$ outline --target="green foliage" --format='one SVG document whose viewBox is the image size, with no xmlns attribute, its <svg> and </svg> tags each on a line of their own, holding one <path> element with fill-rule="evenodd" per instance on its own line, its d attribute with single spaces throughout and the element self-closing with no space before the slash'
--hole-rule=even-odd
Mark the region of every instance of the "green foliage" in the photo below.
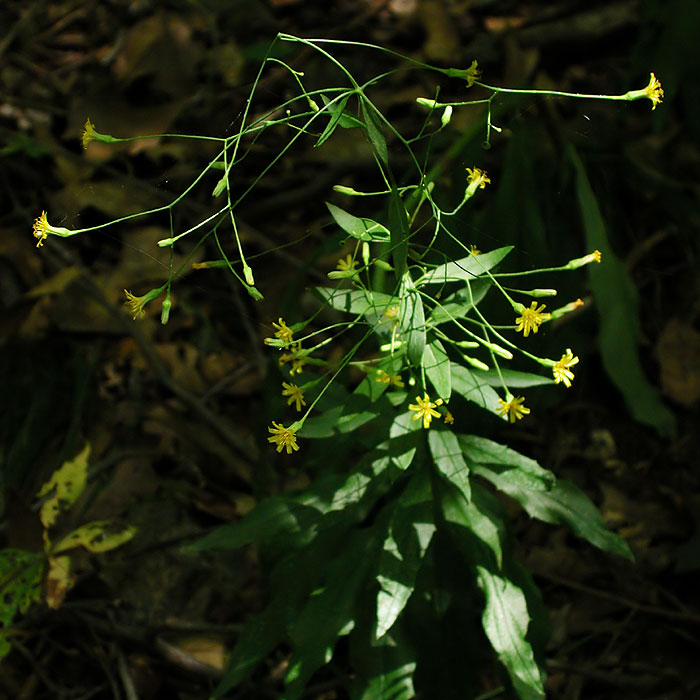
<svg viewBox="0 0 700 700">
<path fill-rule="evenodd" d="M 26 613 L 30 606 L 41 598 L 41 584 L 44 568 L 44 558 L 34 553 L 15 549 L 2 549 L 0 555 L 0 660 L 11 650 L 11 644 L 8 638 L 8 633 L 17 615 Z"/>
<path fill-rule="evenodd" d="M 314 288 L 318 306 L 308 318 L 289 325 L 278 316 L 273 337 L 264 339 L 296 384 L 284 382 L 284 393 L 302 414 L 287 426 L 274 421 L 267 441 L 286 456 L 313 445 L 317 469 L 307 490 L 265 498 L 239 522 L 224 525 L 191 546 L 194 551 L 231 550 L 257 543 L 268 575 L 268 605 L 243 626 L 213 700 L 245 682 L 272 651 L 285 644 L 290 653 L 282 698 L 300 699 L 310 680 L 330 662 L 350 667 L 348 690 L 355 700 L 474 696 L 476 672 L 464 661 L 487 640 L 513 693 L 524 700 L 544 697 L 543 645 L 546 638 L 546 615 L 533 581 L 512 556 L 510 524 L 495 491 L 515 499 L 532 518 L 567 527 L 599 549 L 629 558 L 632 554 L 624 540 L 606 528 L 593 503 L 579 490 L 530 458 L 482 436 L 451 430 L 479 408 L 512 424 L 530 412 L 516 391 L 543 384 L 571 385 L 578 358 L 568 349 L 558 360 L 536 355 L 531 342 L 541 326 L 578 308 L 575 301 L 547 311 L 540 298 L 556 296 L 557 290 L 511 288 L 511 278 L 601 264 L 592 280 L 601 311 L 603 355 L 609 370 L 628 397 L 635 416 L 660 427 L 666 424 L 660 405 L 641 377 L 633 344 L 635 310 L 628 280 L 610 252 L 596 200 L 580 163 L 570 150 L 587 241 L 598 250 L 555 267 L 517 272 L 501 270 L 516 242 L 483 253 L 464 239 L 457 214 L 492 181 L 477 165 L 467 168 L 456 207 L 440 184 L 448 163 L 462 153 L 454 147 L 445 156 L 433 153 L 432 136 L 448 127 L 454 109 L 486 103 L 485 143 L 490 146 L 493 98 L 500 94 L 543 94 L 592 99 L 661 101 L 661 88 L 653 79 L 646 88 L 610 96 L 497 88 L 480 82 L 476 60 L 467 70 L 438 68 L 403 57 L 404 66 L 464 80 L 467 89 L 477 84 L 489 98 L 441 103 L 427 97 L 417 101 L 428 112 L 414 134 L 401 133 L 369 96 L 374 86 L 392 73 L 374 76 L 362 85 L 330 51 L 336 42 L 360 50 L 385 51 L 365 44 L 306 39 L 280 34 L 257 75 L 236 134 L 218 139 L 220 150 L 187 189 L 168 205 L 130 216 L 171 212 L 201 180 L 223 207 L 194 227 L 157 242 L 172 251 L 194 232 L 201 236 L 195 248 L 212 236 L 221 259 L 198 265 L 225 268 L 256 301 L 262 298 L 238 234 L 237 207 L 300 138 L 321 149 L 345 129 L 358 129 L 377 168 L 380 191 L 362 192 L 339 184 L 334 190 L 347 197 L 384 198 L 369 211 L 326 203 L 333 222 L 353 250 L 327 277 L 336 284 Z M 504 182 L 502 210 L 517 203 L 542 252 L 545 247 L 544 218 L 535 200 L 534 168 L 527 139 L 514 140 L 509 159 L 523 167 Z M 306 89 L 302 74 L 276 57 L 282 44 L 302 44 L 338 69 L 341 85 Z M 300 93 L 250 119 L 261 75 L 271 63 L 287 69 Z M 243 192 L 232 185 L 233 175 L 268 128 L 292 134 Z M 183 268 L 172 265 L 167 282 L 139 297 L 126 293 L 133 317 L 165 292 L 162 322 L 167 323 L 171 311 L 170 288 Z M 49 225 L 45 213 L 34 224 L 39 246 L 48 235 L 67 237 L 110 224 L 74 231 Z M 612 329 L 622 331 L 627 377 L 611 353 Z M 83 140 L 110 143 L 128 140 L 100 134 L 88 120 Z M 508 366 L 516 357 L 545 369 L 547 377 Z M 230 223 L 236 248 L 227 253 L 217 230 Z M 405 172 L 394 172 L 397 150 L 408 165 Z M 340 349 L 340 358 L 324 354 L 330 344 Z M 75 531 L 80 542 L 93 534 Z"/>
</svg>

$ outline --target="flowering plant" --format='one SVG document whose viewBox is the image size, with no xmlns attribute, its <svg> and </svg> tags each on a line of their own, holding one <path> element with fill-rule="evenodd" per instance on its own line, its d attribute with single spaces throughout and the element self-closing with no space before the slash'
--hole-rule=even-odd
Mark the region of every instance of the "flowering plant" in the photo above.
<svg viewBox="0 0 700 700">
<path fill-rule="evenodd" d="M 569 271 L 605 263 L 598 249 L 557 267 L 519 272 L 501 270 L 512 245 L 483 252 L 460 235 L 457 215 L 475 197 L 487 196 L 492 179 L 478 162 L 467 166 L 457 203 L 449 208 L 439 183 L 443 162 L 428 170 L 430 139 L 449 125 L 455 109 L 478 106 L 485 111 L 485 145 L 500 129 L 492 120 L 493 98 L 502 92 L 613 100 L 649 99 L 655 109 L 664 94 L 654 74 L 647 88 L 613 96 L 499 88 L 483 83 L 476 59 L 468 69 L 443 69 L 401 57 L 405 65 L 464 81 L 465 90 L 480 89 L 487 96 L 467 101 L 418 98 L 427 115 L 416 135 L 403 135 L 368 96 L 386 73 L 361 84 L 331 52 L 334 44 L 353 43 L 305 39 L 281 34 L 277 42 L 303 44 L 339 70 L 343 85 L 305 89 L 302 74 L 269 53 L 256 79 L 237 135 L 220 139 L 221 150 L 186 191 L 167 206 L 131 217 L 172 209 L 198 183 L 217 170 L 222 171 L 211 196 L 227 200 L 212 215 L 185 231 L 172 233 L 157 245 L 173 249 L 195 231 L 214 238 L 222 259 L 197 263 L 196 268 L 224 267 L 256 301 L 263 298 L 237 232 L 236 209 L 247 193 L 235 194 L 230 180 L 245 154 L 244 142 L 280 126 L 294 134 L 269 165 L 284 157 L 299 138 L 312 138 L 320 148 L 340 129 L 357 130 L 365 140 L 384 187 L 369 192 L 338 184 L 333 190 L 346 200 L 326 203 L 332 221 L 349 250 L 327 274 L 330 283 L 313 289 L 317 303 L 308 316 L 293 323 L 278 316 L 265 341 L 280 368 L 280 402 L 294 419 L 274 416 L 266 440 L 284 458 L 302 458 L 315 479 L 304 492 L 263 499 L 244 520 L 221 527 L 194 545 L 197 550 L 237 548 L 258 540 L 269 554 L 271 591 L 269 605 L 245 627 L 235 646 L 225 676 L 212 697 L 219 698 L 246 678 L 276 646 L 286 641 L 292 650 L 285 679 L 285 699 L 299 698 L 313 674 L 331 658 L 338 638 L 349 637 L 353 698 L 410 698 L 420 691 L 420 680 L 454 638 L 454 628 L 472 626 L 471 607 L 479 607 L 483 629 L 515 692 L 522 698 L 545 697 L 541 654 L 545 623 L 536 586 L 510 552 L 507 516 L 493 494 L 494 488 L 517 500 L 529 515 L 552 524 L 568 524 L 578 536 L 609 552 L 631 558 L 626 542 L 608 530 L 584 493 L 528 457 L 490 439 L 468 432 L 468 404 L 512 424 L 534 413 L 526 404 L 526 389 L 539 385 L 572 385 L 579 358 L 567 347 L 559 359 L 539 356 L 528 343 L 547 325 L 582 306 L 580 298 L 552 307 L 540 299 L 556 297 L 556 289 L 510 287 L 512 277 Z M 261 75 L 272 64 L 284 66 L 299 88 L 299 93 L 256 119 L 248 119 Z M 171 270 L 167 283 L 140 296 L 126 292 L 128 310 L 136 320 L 148 304 L 165 294 L 160 319 L 167 324 L 172 308 L 170 290 L 179 270 Z M 50 226 L 44 212 L 33 227 L 40 246 L 50 234 L 65 237 L 99 228 L 72 230 Z M 216 229 L 229 220 L 239 256 L 230 260 L 220 243 Z M 99 133 L 88 119 L 82 144 L 126 140 Z M 352 209 L 367 197 L 384 203 L 369 217 Z M 408 158 L 409 173 L 398 173 L 392 168 L 396 150 Z M 544 371 L 523 372 L 508 365 L 518 356 Z M 497 320 L 485 316 L 483 300 L 497 296 Z M 389 52 L 379 47 L 357 44 L 358 49 Z M 420 159 L 416 148 L 428 144 Z"/>
</svg>

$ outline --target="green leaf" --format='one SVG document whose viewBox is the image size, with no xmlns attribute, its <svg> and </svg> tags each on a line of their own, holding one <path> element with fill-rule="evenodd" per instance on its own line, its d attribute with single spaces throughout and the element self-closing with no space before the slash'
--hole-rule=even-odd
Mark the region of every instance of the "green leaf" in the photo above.
<svg viewBox="0 0 700 700">
<path fill-rule="evenodd" d="M 368 137 L 376 153 L 384 165 L 388 165 L 388 153 L 386 141 L 384 136 L 381 122 L 373 105 L 371 104 L 363 95 L 361 98 L 361 109 L 362 115 L 366 128 Z"/>
<path fill-rule="evenodd" d="M 553 377 L 503 368 L 501 368 L 500 373 L 494 369 L 479 372 L 478 377 L 480 382 L 493 386 L 501 387 L 503 382 L 510 388 L 525 388 L 544 385 L 554 384 Z"/>
<path fill-rule="evenodd" d="M 494 470 L 474 464 L 472 470 L 492 483 L 499 489 L 519 502 L 530 516 L 552 524 L 567 524 L 574 533 L 602 550 L 633 560 L 633 556 L 628 544 L 623 538 L 607 529 L 596 507 L 584 493 L 573 484 L 560 478 L 549 491 L 531 490 L 510 481 L 506 475 L 497 474 Z"/>
<path fill-rule="evenodd" d="M 344 110 L 347 104 L 348 96 L 346 96 L 341 99 L 339 103 L 334 103 L 326 102 L 326 106 L 331 114 L 331 117 L 327 125 L 315 144 L 314 147 L 320 147 L 332 134 L 335 130 L 343 116 Z"/>
<path fill-rule="evenodd" d="M 334 309 L 355 315 L 361 316 L 371 313 L 381 316 L 391 307 L 398 304 L 398 300 L 391 295 L 365 290 L 356 290 L 338 289 L 327 287 L 317 287 L 313 290 Z"/>
<path fill-rule="evenodd" d="M 450 366 L 450 361 L 448 356 L 439 340 L 435 339 L 425 346 L 421 363 L 429 380 L 432 384 L 436 391 L 438 396 L 445 402 L 449 401 L 451 396 L 452 386 Z"/>
<path fill-rule="evenodd" d="M 462 455 L 462 451 L 456 436 L 450 430 L 429 430 L 428 439 L 431 454 L 436 465 L 443 475 L 459 489 L 467 501 L 471 501 L 471 488 L 469 480 L 469 469 Z"/>
<path fill-rule="evenodd" d="M 526 637 L 528 627 L 530 620 L 524 594 L 512 581 L 493 573 L 483 566 L 477 565 L 477 581 L 485 596 L 486 603 L 482 618 L 482 623 L 487 636 L 499 658 L 507 670 L 517 694 L 523 700 L 543 699 L 545 697 L 542 675 L 535 661 L 532 648 Z"/>
<path fill-rule="evenodd" d="M 325 583 L 322 588 L 315 590 L 289 630 L 294 651 L 285 680 L 286 685 L 285 700 L 295 700 L 302 695 L 305 685 L 315 671 L 331 659 L 335 642 L 338 637 L 349 633 L 354 623 L 354 610 L 357 598 L 366 579 L 367 572 L 374 563 L 381 543 L 384 527 L 379 523 L 369 531 L 355 532 L 345 539 L 342 549 L 325 566 L 326 570 Z"/>
<path fill-rule="evenodd" d="M 453 363 L 451 366 L 452 382 L 452 387 L 453 391 L 461 395 L 467 400 L 475 403 L 488 411 L 497 415 L 499 406 L 498 401 L 499 396 L 494 389 L 481 379 L 482 372 L 472 372 L 464 367 Z"/>
<path fill-rule="evenodd" d="M 392 176 L 391 181 L 391 190 L 389 195 L 388 210 L 388 218 L 390 233 L 392 260 L 397 281 L 402 280 L 406 272 L 406 266 L 408 251 L 408 215 L 405 206 Z"/>
<path fill-rule="evenodd" d="M 501 465 L 505 468 L 498 472 L 506 479 L 521 486 L 536 490 L 550 490 L 556 482 L 556 476 L 551 472 L 543 468 L 534 460 L 506 446 L 479 436 L 461 434 L 457 436 L 459 446 L 468 462 L 489 465 Z"/>
<path fill-rule="evenodd" d="M 246 623 L 235 645 L 221 681 L 211 696 L 210 700 L 218 700 L 250 675 L 261 660 L 273 650 L 285 637 L 288 628 L 297 618 L 305 600 L 318 585 L 324 574 L 324 568 L 317 566 L 320 561 L 330 561 L 343 546 L 347 538 L 347 525 L 342 524 L 324 527 L 312 541 L 301 549 L 292 551 L 274 567 L 270 576 L 271 601 L 263 611 Z"/>
<path fill-rule="evenodd" d="M 365 688 L 360 700 L 411 700 L 416 697 L 413 682 L 413 675 L 416 668 L 416 662 L 412 661 L 399 666 L 393 666 L 386 660 L 382 665 L 382 671 L 370 679 Z M 390 647 L 382 647 L 390 653 L 396 651 Z"/>
<path fill-rule="evenodd" d="M 483 254 L 473 255 L 443 264 L 438 266 L 421 277 L 416 282 L 416 286 L 434 283 L 442 283 L 466 280 L 473 281 L 502 261 L 514 246 L 506 246 Z"/>
<path fill-rule="evenodd" d="M 309 528 L 318 520 L 318 512 L 288 498 L 272 496 L 262 501 L 239 522 L 222 525 L 195 542 L 189 545 L 188 549 L 192 551 L 207 551 L 211 550 L 226 551 L 238 549 L 257 540 L 274 537 L 279 532 L 290 534 Z"/>
<path fill-rule="evenodd" d="M 424 469 L 416 472 L 412 478 L 392 516 L 389 533 L 384 540 L 377 578 L 380 588 L 377 597 L 376 628 L 376 639 L 382 638 L 394 624 L 406 605 L 413 592 L 417 575 L 436 529 L 433 519 L 432 494 L 428 476 Z"/>
<path fill-rule="evenodd" d="M 6 635 L 16 616 L 25 613 L 34 602 L 38 602 L 41 597 L 41 585 L 44 568 L 44 560 L 42 556 L 32 552 L 16 549 L 1 549 L 0 554 L 0 660 L 10 651 L 11 645 Z"/>
<path fill-rule="evenodd" d="M 341 229 L 358 240 L 370 242 L 388 242 L 390 239 L 390 232 L 385 226 L 369 218 L 359 218 L 326 201 L 326 205 L 330 212 L 333 218 Z"/>
<path fill-rule="evenodd" d="M 464 482 L 457 483 L 451 479 L 443 480 L 440 495 L 440 503 L 445 521 L 451 525 L 450 529 L 458 544 L 465 552 L 471 561 L 486 561 L 490 555 L 496 567 L 501 568 L 503 560 L 503 552 L 501 538 L 502 524 L 491 510 L 483 487 L 477 483 L 471 485 L 471 501 L 464 490 Z"/>
<path fill-rule="evenodd" d="M 378 447 L 388 450 L 391 456 L 392 462 L 402 470 L 407 470 L 413 460 L 417 450 L 421 428 L 419 422 L 413 420 L 414 413 L 408 410 L 407 412 L 397 415 L 392 424 L 390 430 L 390 440 L 383 443 Z"/>
<path fill-rule="evenodd" d="M 465 318 L 470 311 L 484 298 L 486 294 L 493 286 L 490 280 L 484 279 L 476 279 L 455 292 L 444 299 L 444 301 L 432 309 L 429 320 L 432 325 L 436 325 L 458 319 Z"/>
<path fill-rule="evenodd" d="M 649 383 L 641 366 L 637 346 L 639 339 L 639 311 L 637 291 L 623 263 L 615 256 L 609 243 L 605 226 L 596 197 L 589 182 L 584 166 L 574 148 L 570 144 L 566 150 L 576 174 L 577 195 L 589 250 L 598 249 L 602 254 L 602 263 L 588 266 L 592 288 L 600 320 L 599 342 L 602 360 L 607 373 L 623 395 L 629 411 L 636 420 L 654 427 L 662 436 L 669 437 L 676 433 L 676 424 L 674 416 L 662 402 L 656 389 Z"/>
<path fill-rule="evenodd" d="M 358 119 L 344 110 L 346 104 L 343 104 L 343 109 L 340 109 L 338 104 L 330 101 L 327 96 L 322 94 L 321 98 L 325 105 L 334 117 L 340 111 L 339 124 L 342 128 L 353 128 L 364 127 L 364 122 Z"/>
<path fill-rule="evenodd" d="M 420 366 L 426 342 L 426 329 L 424 312 L 422 300 L 416 290 L 409 272 L 407 270 L 401 280 L 400 297 L 400 305 L 398 319 L 401 337 L 406 342 L 408 359 L 416 366 Z"/>
</svg>

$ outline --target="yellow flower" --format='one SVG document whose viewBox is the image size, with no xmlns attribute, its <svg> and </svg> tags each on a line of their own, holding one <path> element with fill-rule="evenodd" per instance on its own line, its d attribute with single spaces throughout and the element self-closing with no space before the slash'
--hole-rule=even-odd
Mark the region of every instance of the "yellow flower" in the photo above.
<svg viewBox="0 0 700 700">
<path fill-rule="evenodd" d="M 377 369 L 377 375 L 375 381 L 379 383 L 391 384 L 399 388 L 403 388 L 405 386 L 403 381 L 399 375 L 391 375 L 381 369 Z"/>
<path fill-rule="evenodd" d="M 296 428 L 294 427 L 287 428 L 273 421 L 271 426 L 268 430 L 272 435 L 268 438 L 268 442 L 276 445 L 277 452 L 281 452 L 285 448 L 288 455 L 295 451 L 299 450 L 295 436 Z"/>
<path fill-rule="evenodd" d="M 447 410 L 443 418 L 445 424 L 448 425 L 454 424 L 454 418 L 450 411 Z"/>
<path fill-rule="evenodd" d="M 121 140 L 109 135 L 100 133 L 95 130 L 94 126 L 89 118 L 87 118 L 81 134 L 81 139 L 84 150 L 85 148 L 86 150 L 90 142 L 97 141 L 105 143 L 114 143 Z"/>
<path fill-rule="evenodd" d="M 428 395 L 426 393 L 422 399 L 417 395 L 416 400 L 417 404 L 409 404 L 408 409 L 417 412 L 412 418 L 412 420 L 418 420 L 422 418 L 424 428 L 428 430 L 433 417 L 440 418 L 440 413 L 434 409 L 443 404 L 442 398 L 438 398 L 435 402 L 431 402 Z"/>
<path fill-rule="evenodd" d="M 297 411 L 301 411 L 301 406 L 306 406 L 302 390 L 296 384 L 283 382 L 282 385 L 283 387 L 282 396 L 290 396 L 287 402 L 288 406 L 295 402 Z"/>
<path fill-rule="evenodd" d="M 146 303 L 145 296 L 141 297 L 137 297 L 124 288 L 124 292 L 126 296 L 125 306 L 126 306 L 133 319 L 144 317 L 145 312 L 144 308 Z"/>
<path fill-rule="evenodd" d="M 538 332 L 538 327 L 545 321 L 551 319 L 551 314 L 542 312 L 547 307 L 543 304 L 538 307 L 536 301 L 532 301 L 529 308 L 524 307 L 522 304 L 518 304 L 519 309 L 521 316 L 516 319 L 516 331 L 522 331 L 526 338 L 531 330 L 534 334 Z"/>
<path fill-rule="evenodd" d="M 277 329 L 274 334 L 276 338 L 281 340 L 286 343 L 293 343 L 293 331 L 287 326 L 282 317 L 278 318 L 278 323 L 272 323 L 273 327 Z"/>
<path fill-rule="evenodd" d="M 80 231 L 75 230 L 71 230 L 63 227 L 59 227 L 49 224 L 46 211 L 42 211 L 41 215 L 35 219 L 33 226 L 33 236 L 38 239 L 37 247 L 41 247 L 44 241 L 48 236 L 50 234 L 58 235 L 62 237 L 69 237 Z"/>
<path fill-rule="evenodd" d="M 386 320 L 392 321 L 396 319 L 399 313 L 400 309 L 399 305 L 394 305 L 389 307 L 384 311 L 383 316 Z"/>
<path fill-rule="evenodd" d="M 520 420 L 525 415 L 530 414 L 530 409 L 524 406 L 524 397 L 515 397 L 508 395 L 506 400 L 498 399 L 500 406 L 497 411 L 501 416 L 508 416 L 510 423 L 514 423 L 516 420 Z"/>
<path fill-rule="evenodd" d="M 477 79 L 481 77 L 481 73 L 478 69 L 478 63 L 476 59 L 474 59 L 471 64 L 469 68 L 464 71 L 464 76 L 467 83 L 467 88 L 471 87 Z"/>
<path fill-rule="evenodd" d="M 289 375 L 299 374 L 303 371 L 303 367 L 307 362 L 307 357 L 298 357 L 293 359 L 292 360 L 292 365 L 289 371 Z"/>
<path fill-rule="evenodd" d="M 481 252 L 476 245 L 472 244 L 471 244 L 469 249 L 470 255 L 476 256 L 481 254 Z"/>
<path fill-rule="evenodd" d="M 349 254 L 344 258 L 339 259 L 337 263 L 337 269 L 341 271 L 348 271 L 353 270 L 357 267 L 358 263 L 357 261 L 352 259 L 352 256 Z"/>
<path fill-rule="evenodd" d="M 82 145 L 85 150 L 91 142 L 95 140 L 95 131 L 94 126 L 89 118 L 87 118 L 81 136 Z"/>
<path fill-rule="evenodd" d="M 652 104 L 652 110 L 654 110 L 657 105 L 661 103 L 664 96 L 664 92 L 659 81 L 652 72 L 650 75 L 650 80 L 644 91 L 647 98 L 651 100 Z"/>
<path fill-rule="evenodd" d="M 574 374 L 569 368 L 575 365 L 579 362 L 579 358 L 573 355 L 571 349 L 567 349 L 567 350 L 560 360 L 555 363 L 552 368 L 555 383 L 559 383 L 563 382 L 567 388 L 571 386 L 571 383 L 574 378 Z"/>
<path fill-rule="evenodd" d="M 466 168 L 468 174 L 467 181 L 470 187 L 472 185 L 474 190 L 478 188 L 484 189 L 487 183 L 490 184 L 491 182 L 487 176 L 486 172 L 478 168 Z"/>
<path fill-rule="evenodd" d="M 598 250 L 596 250 L 591 253 L 581 258 L 574 259 L 569 261 L 565 267 L 572 270 L 577 269 L 581 267 L 594 262 L 600 264 L 602 260 L 602 253 Z"/>
</svg>

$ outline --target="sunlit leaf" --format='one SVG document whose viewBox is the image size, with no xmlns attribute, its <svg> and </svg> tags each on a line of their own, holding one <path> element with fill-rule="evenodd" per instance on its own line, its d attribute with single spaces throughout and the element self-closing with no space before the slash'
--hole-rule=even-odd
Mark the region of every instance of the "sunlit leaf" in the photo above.
<svg viewBox="0 0 700 700">
<path fill-rule="evenodd" d="M 601 549 L 632 560 L 633 556 L 628 544 L 623 538 L 607 529 L 597 508 L 583 492 L 573 484 L 563 479 L 558 479 L 551 489 L 546 491 L 529 489 L 508 479 L 508 473 L 500 474 L 491 469 L 474 464 L 472 470 L 492 483 L 499 489 L 519 502 L 530 516 L 552 524 L 567 524 L 575 534 Z"/>
<path fill-rule="evenodd" d="M 385 226 L 371 219 L 356 217 L 333 204 L 326 202 L 326 205 L 333 218 L 340 228 L 347 233 L 358 240 L 370 242 L 388 242 L 390 239 L 390 232 Z"/>
<path fill-rule="evenodd" d="M 524 594 L 512 581 L 493 573 L 483 566 L 477 565 L 477 581 L 484 594 L 486 603 L 482 618 L 484 630 L 500 660 L 506 668 L 518 696 L 524 700 L 544 698 L 543 678 L 535 660 L 532 648 L 526 637 L 530 619 Z"/>
<path fill-rule="evenodd" d="M 416 286 L 420 287 L 426 284 L 443 283 L 466 280 L 473 281 L 502 261 L 514 246 L 507 246 L 484 253 L 466 257 L 440 265 L 416 280 Z"/>
<path fill-rule="evenodd" d="M 416 290 L 409 272 L 406 271 L 401 281 L 400 306 L 398 320 L 401 337 L 405 340 L 407 347 L 407 353 L 410 360 L 415 366 L 420 366 L 426 342 L 426 329 L 424 312 L 422 300 Z"/>
<path fill-rule="evenodd" d="M 450 430 L 430 430 L 428 435 L 431 454 L 436 465 L 446 478 L 456 485 L 467 500 L 471 500 L 471 488 L 469 480 L 469 469 L 462 455 L 462 450 L 456 436 Z"/>
<path fill-rule="evenodd" d="M 452 388 L 450 365 L 450 361 L 448 356 L 439 340 L 434 339 L 430 343 L 425 345 L 422 361 L 422 365 L 428 378 L 435 389 L 438 396 L 446 403 L 450 400 Z"/>
</svg>

